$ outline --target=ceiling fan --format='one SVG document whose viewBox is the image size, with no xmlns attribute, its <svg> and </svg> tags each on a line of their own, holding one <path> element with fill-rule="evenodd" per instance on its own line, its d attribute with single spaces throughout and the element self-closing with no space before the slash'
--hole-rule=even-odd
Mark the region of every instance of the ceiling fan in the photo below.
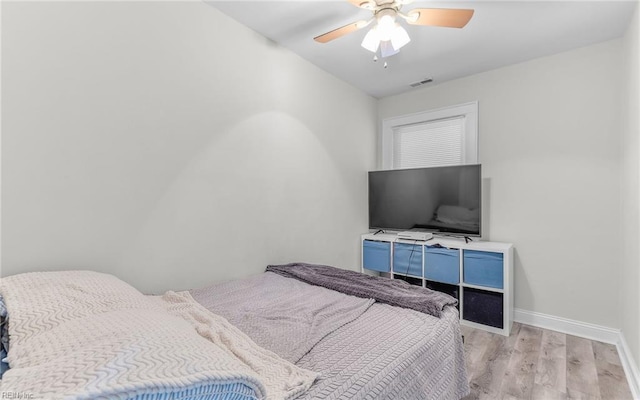
<svg viewBox="0 0 640 400">
<path fill-rule="evenodd" d="M 459 28 L 463 28 L 473 16 L 474 10 L 470 9 L 451 9 L 417 8 L 404 13 L 400 11 L 403 5 L 408 4 L 413 0 L 347 0 L 352 4 L 360 8 L 370 10 L 374 13 L 371 19 L 358 21 L 341 27 L 315 37 L 314 40 L 321 43 L 325 43 L 361 29 L 376 21 L 375 26 L 367 33 L 362 42 L 362 47 L 376 54 L 380 50 L 381 57 L 388 57 L 398 53 L 400 49 L 411 40 L 406 30 L 397 22 L 398 16 L 409 24 L 416 25 Z"/>
</svg>

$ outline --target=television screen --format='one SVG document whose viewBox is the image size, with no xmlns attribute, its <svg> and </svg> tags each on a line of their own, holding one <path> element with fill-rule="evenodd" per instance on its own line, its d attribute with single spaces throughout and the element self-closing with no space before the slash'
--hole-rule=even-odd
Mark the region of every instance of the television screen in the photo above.
<svg viewBox="0 0 640 400">
<path fill-rule="evenodd" d="M 481 165 L 461 165 L 455 166 L 390 170 L 369 172 L 369 229 L 400 230 L 423 229 L 431 231 L 468 236 L 480 236 L 481 208 Z"/>
</svg>

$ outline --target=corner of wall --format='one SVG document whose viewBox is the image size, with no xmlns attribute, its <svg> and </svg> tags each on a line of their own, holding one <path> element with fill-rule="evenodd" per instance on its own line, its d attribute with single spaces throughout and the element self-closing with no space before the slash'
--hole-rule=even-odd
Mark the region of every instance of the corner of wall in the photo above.
<svg viewBox="0 0 640 400">
<path fill-rule="evenodd" d="M 623 128 L 621 145 L 623 149 L 622 166 L 621 205 L 624 217 L 622 221 L 623 261 L 621 268 L 620 287 L 621 341 L 618 347 L 630 382 L 633 390 L 635 398 L 640 398 L 640 368 L 638 363 L 640 359 L 640 245 L 640 116 L 637 111 L 640 106 L 640 79 L 639 75 L 640 63 L 640 4 L 638 2 L 626 32 L 622 39 L 623 48 L 622 81 L 622 112 Z"/>
<path fill-rule="evenodd" d="M 640 399 L 640 370 L 638 367 L 637 361 L 635 360 L 622 331 L 620 332 L 618 340 L 615 344 L 628 382 L 634 399 Z"/>
</svg>

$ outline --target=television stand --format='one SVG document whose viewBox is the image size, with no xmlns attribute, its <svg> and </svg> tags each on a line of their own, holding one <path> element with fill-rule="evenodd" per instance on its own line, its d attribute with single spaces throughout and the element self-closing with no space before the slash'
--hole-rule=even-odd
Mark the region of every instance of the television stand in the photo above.
<svg viewBox="0 0 640 400">
<path fill-rule="evenodd" d="M 427 242 L 418 241 L 410 242 L 399 237 L 394 232 L 376 234 L 364 234 L 361 238 L 362 261 L 361 271 L 375 271 L 389 275 L 391 279 L 400 279 L 412 284 L 447 293 L 458 300 L 461 324 L 508 336 L 510 332 L 514 316 L 514 286 L 513 277 L 514 251 L 513 244 L 482 241 L 469 241 L 470 237 L 461 235 L 437 236 Z"/>
</svg>

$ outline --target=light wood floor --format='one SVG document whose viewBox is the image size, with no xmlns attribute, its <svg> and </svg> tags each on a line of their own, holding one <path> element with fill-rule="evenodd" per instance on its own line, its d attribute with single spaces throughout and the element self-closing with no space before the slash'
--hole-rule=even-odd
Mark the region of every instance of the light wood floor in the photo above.
<svg viewBox="0 0 640 400">
<path fill-rule="evenodd" d="M 573 336 L 520 324 L 514 323 L 511 335 L 507 337 L 467 327 L 462 327 L 464 337 L 466 357 L 471 393 L 465 400 L 486 399 L 496 400 L 531 399 L 549 400 L 562 399 L 617 400 L 633 399 L 615 346 Z"/>
</svg>

